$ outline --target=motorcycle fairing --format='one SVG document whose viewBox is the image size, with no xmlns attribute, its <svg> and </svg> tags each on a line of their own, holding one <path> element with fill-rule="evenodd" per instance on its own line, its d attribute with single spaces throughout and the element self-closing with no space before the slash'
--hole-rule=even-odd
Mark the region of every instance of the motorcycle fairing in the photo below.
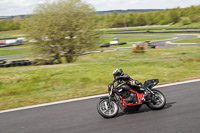
<svg viewBox="0 0 200 133">
<path fill-rule="evenodd" d="M 131 89 L 129 89 L 129 91 L 135 93 L 136 94 L 138 99 L 138 103 L 126 103 L 125 99 L 123 99 L 120 95 L 120 98 L 122 102 L 122 108 L 123 108 L 128 105 L 129 106 L 133 106 L 142 104 L 142 100 L 141 102 L 143 95 L 143 93 L 141 93 L 141 94 Z"/>
</svg>

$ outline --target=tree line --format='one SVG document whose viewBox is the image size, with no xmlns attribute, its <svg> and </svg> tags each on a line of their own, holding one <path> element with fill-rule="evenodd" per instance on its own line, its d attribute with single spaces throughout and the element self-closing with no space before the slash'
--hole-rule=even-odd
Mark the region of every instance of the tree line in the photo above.
<svg viewBox="0 0 200 133">
<path fill-rule="evenodd" d="M 193 6 L 186 8 L 182 8 L 168 9 L 161 11 L 154 11 L 139 13 L 134 13 L 118 14 L 116 10 L 111 14 L 97 15 L 96 17 L 97 21 L 106 26 L 107 27 L 129 27 L 138 26 L 153 25 L 157 24 L 162 25 L 170 24 L 174 24 L 178 23 L 182 25 L 186 25 L 192 23 L 200 22 L 200 6 Z M 22 18 L 18 16 L 19 17 L 16 17 L 11 20 L 0 20 L 0 31 L 18 30 L 21 29 L 21 24 Z"/>
<path fill-rule="evenodd" d="M 106 14 L 97 16 L 97 19 L 102 23 L 108 26 L 109 27 L 125 27 L 140 26 L 151 25 L 155 25 L 160 24 L 158 25 L 174 24 L 179 23 L 182 25 L 186 25 L 192 23 L 200 22 L 200 6 L 190 6 L 192 7 L 184 8 L 180 8 L 168 9 L 161 11 L 156 11 L 139 13 L 135 13 L 119 14 L 116 11 L 111 14 Z"/>
<path fill-rule="evenodd" d="M 21 25 L 22 18 L 20 16 L 16 16 L 18 17 L 15 17 L 11 20 L 0 20 L 0 31 L 4 31 L 15 30 L 19 30 Z"/>
</svg>

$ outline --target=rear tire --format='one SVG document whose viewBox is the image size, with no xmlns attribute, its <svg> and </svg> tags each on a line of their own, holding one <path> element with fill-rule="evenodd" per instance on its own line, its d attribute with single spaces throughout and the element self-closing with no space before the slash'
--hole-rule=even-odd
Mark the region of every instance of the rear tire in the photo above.
<svg viewBox="0 0 200 133">
<path fill-rule="evenodd" d="M 118 106 L 115 101 L 111 101 L 110 104 L 110 106 L 108 105 L 109 101 L 109 99 L 102 99 L 98 102 L 97 106 L 97 110 L 100 115 L 105 118 L 111 118 L 115 117 L 118 113 L 119 109 Z"/>
<path fill-rule="evenodd" d="M 151 102 L 147 103 L 147 105 L 150 109 L 154 110 L 158 110 L 164 108 L 164 107 L 166 103 L 166 98 L 162 92 L 158 90 L 153 89 L 152 91 L 154 92 L 157 97 L 156 101 L 157 99 L 157 102 L 155 103 Z"/>
</svg>

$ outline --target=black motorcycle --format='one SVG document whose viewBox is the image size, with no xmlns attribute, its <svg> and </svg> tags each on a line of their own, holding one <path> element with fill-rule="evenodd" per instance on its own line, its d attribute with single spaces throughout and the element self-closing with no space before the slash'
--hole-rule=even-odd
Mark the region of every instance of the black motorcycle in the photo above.
<svg viewBox="0 0 200 133">
<path fill-rule="evenodd" d="M 114 117 L 118 114 L 119 108 L 120 107 L 122 111 L 126 111 L 124 110 L 128 107 L 134 108 L 132 109 L 136 111 L 139 110 L 142 105 L 145 104 L 151 109 L 153 110 L 157 110 L 161 109 L 165 106 L 166 102 L 166 99 L 164 95 L 161 91 L 152 88 L 157 85 L 159 81 L 158 79 L 153 79 L 145 81 L 143 85 L 140 82 L 140 90 L 143 90 L 141 91 L 135 91 L 135 90 L 130 88 L 128 91 L 129 92 L 120 92 L 119 94 L 119 87 L 118 85 L 114 86 L 115 81 L 114 81 L 108 85 L 108 88 L 109 96 L 101 97 L 100 100 L 97 105 L 97 110 L 100 115 L 105 118 L 110 118 Z M 134 93 L 135 94 L 134 101 L 130 103 L 126 101 L 126 98 L 132 93 Z M 126 93 L 126 96 L 122 96 L 124 95 L 121 93 Z"/>
</svg>

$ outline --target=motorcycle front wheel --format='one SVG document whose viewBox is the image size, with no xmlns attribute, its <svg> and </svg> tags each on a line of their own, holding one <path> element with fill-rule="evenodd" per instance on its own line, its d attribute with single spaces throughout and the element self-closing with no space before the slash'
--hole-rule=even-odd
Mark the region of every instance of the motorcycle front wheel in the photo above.
<svg viewBox="0 0 200 133">
<path fill-rule="evenodd" d="M 154 92 L 155 96 L 154 98 L 155 100 L 151 102 L 148 102 L 147 105 L 150 109 L 157 110 L 161 109 L 165 106 L 166 102 L 166 99 L 164 95 L 161 91 L 153 89 L 152 91 Z"/>
<path fill-rule="evenodd" d="M 98 102 L 97 106 L 97 110 L 100 115 L 105 118 L 111 118 L 115 117 L 118 113 L 119 109 L 117 104 L 115 103 L 117 102 L 111 101 L 109 103 L 109 99 L 102 99 Z"/>
</svg>

